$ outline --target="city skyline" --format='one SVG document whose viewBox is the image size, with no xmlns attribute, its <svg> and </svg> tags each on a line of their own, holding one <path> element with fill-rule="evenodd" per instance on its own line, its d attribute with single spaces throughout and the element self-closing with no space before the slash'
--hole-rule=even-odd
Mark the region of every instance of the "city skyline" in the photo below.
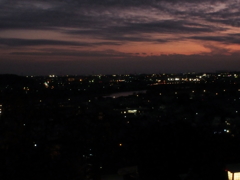
<svg viewBox="0 0 240 180">
<path fill-rule="evenodd" d="M 158 73 L 181 72 L 194 71 L 198 72 L 222 70 L 240 70 L 240 64 L 240 13 L 239 9 L 240 1 L 204 0 L 200 2 L 196 0 L 187 0 L 181 1 L 151 0 L 146 2 L 141 0 L 105 0 L 101 1 L 93 0 L 70 0 L 66 1 L 54 0 L 50 2 L 45 0 L 35 0 L 13 1 L 0 0 L 0 73 L 8 73 L 26 75 L 67 74 L 93 74 Z"/>
</svg>

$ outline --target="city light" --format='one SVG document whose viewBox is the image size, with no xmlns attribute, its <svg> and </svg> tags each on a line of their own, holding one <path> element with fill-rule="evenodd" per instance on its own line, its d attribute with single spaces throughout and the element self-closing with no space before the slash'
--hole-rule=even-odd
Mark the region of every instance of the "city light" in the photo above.
<svg viewBox="0 0 240 180">
<path fill-rule="evenodd" d="M 49 86 L 47 82 L 44 82 L 45 87 L 48 88 Z"/>
<path fill-rule="evenodd" d="M 37 152 L 43 149 L 46 156 L 51 156 L 50 161 L 55 159 L 61 152 L 71 154 L 72 148 L 65 148 L 69 144 L 74 148 L 75 144 L 79 144 L 79 151 L 74 151 L 83 162 L 96 161 L 95 167 L 102 168 L 102 163 L 111 164 L 113 159 L 121 152 L 123 158 L 128 159 L 128 154 L 125 158 L 125 152 L 133 154 L 143 147 L 147 149 L 146 153 L 159 152 L 164 148 L 171 153 L 176 152 L 171 148 L 187 140 L 196 139 L 206 142 L 208 146 L 204 151 L 196 145 L 191 148 L 202 158 L 206 152 L 210 154 L 215 147 L 213 142 L 216 138 L 219 142 L 218 149 L 223 155 L 225 147 L 233 148 L 238 152 L 240 148 L 234 144 L 238 139 L 240 111 L 238 107 L 238 102 L 240 98 L 240 76 L 235 81 L 239 84 L 234 85 L 231 80 L 224 79 L 216 75 L 201 79 L 201 81 L 207 80 L 207 84 L 203 82 L 197 84 L 194 75 L 177 75 L 171 74 L 164 76 L 156 75 L 152 76 L 143 75 L 119 76 L 115 78 L 111 76 L 101 76 L 102 85 L 96 76 L 73 76 L 68 77 L 60 76 L 55 78 L 43 77 L 36 77 L 36 83 L 21 83 L 18 89 L 11 85 L 4 85 L 0 91 L 0 112 L 0 117 L 3 128 L 13 126 L 9 131 L 21 136 L 26 135 L 30 137 L 29 146 L 22 150 Z M 240 180 L 240 165 L 238 169 L 227 168 L 225 175 L 230 180 Z M 169 146 L 169 142 L 161 141 L 161 146 L 154 145 L 159 143 L 159 139 L 171 137 L 173 132 L 175 138 L 170 141 L 173 146 Z M 148 156 L 149 161 L 159 160 L 162 153 Z M 227 153 L 228 159 L 233 160 L 238 158 L 237 153 Z M 161 84 L 152 87 L 153 82 L 158 82 L 161 77 Z M 138 163 L 138 157 L 131 157 L 133 163 Z M 185 157 L 189 162 L 192 158 L 191 153 Z M 212 81 L 216 77 L 220 80 L 215 85 Z M 185 131 L 173 131 L 178 126 Z M 120 83 L 119 77 L 127 79 Z M 68 140 L 75 143 L 64 144 Z M 166 81 L 172 77 L 174 81 Z M 68 81 L 74 77 L 74 82 Z M 109 166 L 103 166 L 106 171 Z M 221 86 L 217 85 L 226 80 Z M 130 84 L 130 77 L 134 83 Z M 183 82 L 183 77 L 188 80 Z M 15 132 L 15 127 L 20 130 Z M 19 143 L 17 138 L 14 143 Z M 54 147 L 59 144 L 59 149 Z M 6 141 L 10 137 L 6 135 Z M 78 81 L 82 78 L 83 83 Z M 13 122 L 17 119 L 16 123 L 12 123 L 11 118 Z M 106 144 L 109 149 L 105 150 Z M 186 132 L 189 137 L 184 136 Z M 176 77 L 180 77 L 178 82 Z M 186 165 L 186 170 L 190 167 Z M 199 133 L 203 134 L 200 138 Z M 187 79 L 191 78 L 191 82 Z"/>
<path fill-rule="evenodd" d="M 128 110 L 128 113 L 137 113 L 137 110 Z"/>
</svg>

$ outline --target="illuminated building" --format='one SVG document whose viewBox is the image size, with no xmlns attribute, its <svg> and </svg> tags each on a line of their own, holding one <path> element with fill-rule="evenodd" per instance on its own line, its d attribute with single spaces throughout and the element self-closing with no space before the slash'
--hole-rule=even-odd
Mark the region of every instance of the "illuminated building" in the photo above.
<svg viewBox="0 0 240 180">
<path fill-rule="evenodd" d="M 138 110 L 128 110 L 128 113 L 136 115 L 137 111 Z"/>
<path fill-rule="evenodd" d="M 227 166 L 228 180 L 240 180 L 240 164 L 230 164 L 228 165 Z"/>
</svg>

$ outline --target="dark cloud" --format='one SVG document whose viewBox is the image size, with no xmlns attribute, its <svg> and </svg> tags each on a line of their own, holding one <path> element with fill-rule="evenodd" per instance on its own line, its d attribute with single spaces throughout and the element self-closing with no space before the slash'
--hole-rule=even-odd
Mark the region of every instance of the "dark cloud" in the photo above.
<svg viewBox="0 0 240 180">
<path fill-rule="evenodd" d="M 134 42 L 146 42 L 163 43 L 177 40 L 170 38 L 153 39 L 151 36 L 141 35 L 145 33 L 157 33 L 162 34 L 167 33 L 172 34 L 183 33 L 188 34 L 221 31 L 225 28 L 218 26 L 207 25 L 200 22 L 195 22 L 190 18 L 195 17 L 200 17 L 208 21 L 224 24 L 235 22 L 229 22 L 228 17 L 232 17 L 231 14 L 235 14 L 240 12 L 236 12 L 232 13 L 228 10 L 212 13 L 204 13 L 202 8 L 191 10 L 193 6 L 198 8 L 198 4 L 206 3 L 210 3 L 214 5 L 219 2 L 225 2 L 220 0 L 205 0 L 201 1 L 195 0 L 184 0 L 180 2 L 176 0 L 151 0 L 147 1 L 143 0 L 105 0 L 101 1 L 97 0 L 54 0 L 50 1 L 42 0 L 28 0 L 24 1 L 0 1 L 0 30 L 13 29 L 46 29 L 54 31 L 58 31 L 70 35 L 77 35 L 86 36 L 97 39 L 115 41 L 116 45 L 131 41 Z M 68 45 L 89 46 L 89 43 L 61 42 L 41 40 L 26 41 L 22 40 L 5 39 L 0 41 L 0 43 L 11 46 L 23 44 L 36 45 L 46 44 L 53 45 Z M 144 13 L 136 15 L 130 13 L 124 14 L 123 7 L 129 12 L 136 10 L 136 7 L 141 13 L 141 9 L 150 13 L 152 7 L 157 11 L 155 15 L 161 17 L 163 12 L 172 17 L 170 20 L 158 20 L 150 17 Z M 70 30 L 61 30 L 64 28 L 75 28 Z M 171 3 L 175 6 L 165 5 Z M 181 9 L 185 7 L 186 11 Z M 220 20 L 215 19 L 220 17 Z"/>
<path fill-rule="evenodd" d="M 203 70 L 215 70 L 225 67 L 230 69 L 240 67 L 240 63 L 237 60 L 239 56 L 239 52 L 234 52 L 226 48 L 220 48 L 211 44 L 231 45 L 229 44 L 240 44 L 240 34 L 229 34 L 230 28 L 235 27 L 235 33 L 240 26 L 240 0 L 200 0 L 111 0 L 26 0 L 22 1 L 16 0 L 0 0 L 0 47 L 1 53 L 0 68 L 0 72 L 20 72 L 17 67 L 24 69 L 27 67 L 33 72 L 37 72 L 51 73 L 51 68 L 55 71 L 71 72 L 70 70 L 75 73 L 82 72 L 86 73 L 94 69 L 100 73 L 107 72 L 155 72 Z M 140 42 L 145 45 L 151 43 L 155 45 L 160 44 L 183 41 L 193 41 L 198 43 L 211 51 L 210 53 L 201 53 L 189 56 L 177 54 L 156 56 L 149 56 L 151 50 L 144 50 L 141 46 L 142 52 L 136 52 L 131 53 L 119 52 L 116 47 L 120 46 L 125 50 L 129 42 L 135 42 L 131 44 Z M 11 37 L 11 33 L 6 37 L 1 36 L 1 32 L 7 33 L 10 30 L 21 30 L 46 30 L 58 33 L 59 40 L 47 39 L 40 39 L 41 36 L 31 37 L 27 38 L 27 34 L 23 37 L 15 35 Z M 51 59 L 53 62 L 37 61 L 31 61 L 37 59 Z M 104 49 L 100 50 L 99 46 L 104 46 L 106 45 L 115 50 Z M 60 58 L 68 59 L 60 62 L 52 60 Z M 69 50 L 71 47 L 77 47 L 79 51 Z M 34 46 L 31 52 L 25 47 Z M 74 41 L 67 41 L 62 39 L 71 39 L 75 37 Z M 3 54 L 5 49 L 8 49 L 9 54 Z M 46 46 L 46 49 L 41 49 L 37 46 Z M 90 61 L 83 60 L 85 57 Z M 218 58 L 218 62 L 213 60 Z M 81 49 L 83 46 L 86 50 Z M 101 62 L 97 61 L 101 58 Z"/>
<path fill-rule="evenodd" d="M 61 50 L 55 49 L 43 49 L 37 52 L 14 52 L 10 53 L 13 55 L 32 56 L 58 56 L 67 57 L 71 56 L 80 57 L 99 57 L 97 58 L 106 57 L 119 58 L 126 57 L 130 57 L 133 55 L 130 53 L 126 53 L 120 52 L 113 50 L 95 51 L 77 51 L 60 49 Z"/>
<path fill-rule="evenodd" d="M 52 40 L 34 39 L 27 39 L 9 38 L 0 38 L 0 45 L 11 46 L 9 47 L 26 46 L 33 46 L 46 45 L 63 46 L 90 46 L 113 45 L 120 45 L 119 43 L 113 42 L 97 42 L 91 43 L 85 42 L 67 41 Z"/>
<path fill-rule="evenodd" d="M 158 28 L 160 26 L 167 29 L 178 28 L 180 24 L 177 20 L 173 23 L 169 21 L 161 22 L 151 20 L 151 22 L 143 23 L 142 19 L 149 20 L 144 14 L 141 19 L 141 16 L 127 15 L 123 19 L 121 12 L 123 12 L 121 8 L 123 6 L 130 11 L 134 10 L 132 8 L 139 8 L 151 12 L 151 8 L 157 9 L 156 11 L 168 13 L 168 14 L 173 16 L 183 14 L 190 17 L 194 15 L 197 16 L 206 16 L 200 9 L 197 13 L 190 10 L 192 6 L 196 6 L 201 3 L 196 0 L 185 0 L 180 2 L 176 0 L 167 1 L 165 0 L 151 0 L 147 1 L 143 0 L 107 0 L 103 1 L 95 0 L 74 0 L 64 1 L 56 0 L 50 1 L 38 0 L 33 0 L 29 1 L 5 1 L 0 4 L 1 8 L 0 15 L 0 29 L 12 29 L 16 28 L 39 29 L 62 27 L 74 27 L 89 28 L 106 27 L 114 25 L 122 25 L 122 23 L 128 23 L 137 22 L 135 25 L 136 28 L 146 28 L 146 24 L 149 28 L 147 30 L 151 28 Z M 204 27 L 200 28 L 186 28 L 182 27 L 182 30 L 207 31 Z M 172 3 L 176 4 L 176 7 L 167 6 L 159 3 Z M 177 8 L 179 6 L 184 6 L 185 5 L 187 10 L 183 11 Z M 206 0 L 201 2 L 210 2 L 214 3 L 222 1 L 212 1 Z M 126 27 L 126 30 L 132 29 L 132 25 Z M 218 16 L 222 15 L 217 14 Z"/>
<path fill-rule="evenodd" d="M 220 42 L 224 44 L 239 44 L 240 46 L 240 36 L 237 34 L 231 34 L 223 36 L 223 35 L 220 34 L 217 36 L 218 35 L 214 36 L 193 36 L 189 38 L 199 40 L 209 41 L 213 41 Z"/>
<path fill-rule="evenodd" d="M 103 1 L 95 0 L 69 0 L 65 1 L 61 0 L 52 0 L 52 2 L 57 3 L 62 3 L 71 4 L 75 6 L 77 5 L 88 6 L 105 6 L 109 7 L 114 6 L 128 6 L 126 7 L 133 6 L 140 6 L 153 5 L 160 2 L 176 3 L 191 3 L 208 2 L 212 3 L 221 2 L 226 2 L 223 0 L 200 0 L 202 1 L 196 0 L 183 0 L 180 2 L 178 1 L 180 0 L 147 0 L 149 1 L 143 0 L 101 0 Z M 42 2 L 50 2 L 47 0 L 42 0 Z M 38 1 L 38 0 L 35 1 L 39 2 Z"/>
<path fill-rule="evenodd" d="M 94 21 L 96 24 L 96 20 L 91 20 L 92 18 L 93 17 L 82 14 L 79 16 L 72 12 L 71 11 L 67 12 L 62 11 L 53 9 L 47 10 L 32 9 L 28 10 L 22 9 L 18 10 L 18 8 L 12 12 L 8 13 L 10 15 L 5 15 L 1 13 L 2 14 L 0 18 L 0 29 L 53 29 L 53 30 L 57 27 L 74 27 L 85 26 L 90 23 Z"/>
<path fill-rule="evenodd" d="M 125 27 L 121 27 L 119 28 L 123 30 L 122 31 L 130 32 L 134 33 L 139 32 L 160 33 L 173 32 L 171 33 L 178 32 L 187 33 L 192 32 L 190 33 L 203 32 L 211 32 L 214 30 L 210 28 L 212 27 L 207 27 L 203 25 L 198 24 L 198 26 L 197 28 L 197 24 L 195 24 L 195 28 L 192 24 L 185 21 L 171 20 L 162 20 L 164 21 L 160 21 L 145 23 L 130 23 L 126 26 Z"/>
<path fill-rule="evenodd" d="M 217 29 L 216 28 L 203 25 L 195 23 L 190 23 L 180 20 L 182 21 L 172 20 L 167 20 L 163 21 L 159 21 L 146 23 L 127 23 L 120 26 L 113 26 L 106 28 L 98 28 L 94 30 L 88 30 L 90 31 L 82 30 L 69 30 L 64 32 L 69 34 L 76 35 L 86 35 L 99 39 L 104 39 L 118 41 L 122 41 L 145 42 L 164 43 L 172 41 L 176 41 L 177 38 L 172 38 L 166 37 L 161 39 L 157 39 L 152 37 L 149 35 L 143 35 L 141 34 L 148 33 L 169 33 L 173 34 L 178 33 L 188 34 L 192 34 L 208 32 L 213 32 Z"/>
<path fill-rule="evenodd" d="M 86 46 L 89 44 L 87 43 L 70 42 L 64 41 L 50 40 L 34 39 L 35 40 L 29 39 L 25 39 L 9 38 L 0 38 L 0 43 L 1 45 L 12 46 L 29 46 L 46 45 L 65 45 L 82 46 Z"/>
</svg>

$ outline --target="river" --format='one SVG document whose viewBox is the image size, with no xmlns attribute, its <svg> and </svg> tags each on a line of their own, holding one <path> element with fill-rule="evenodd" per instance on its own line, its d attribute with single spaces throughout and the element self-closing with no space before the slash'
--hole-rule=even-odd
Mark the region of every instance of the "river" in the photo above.
<svg viewBox="0 0 240 180">
<path fill-rule="evenodd" d="M 138 91 L 130 91 L 122 92 L 114 93 L 109 95 L 103 96 L 104 98 L 109 97 L 113 98 L 124 97 L 129 96 L 135 94 L 142 94 L 146 93 L 147 90 L 140 90 Z"/>
</svg>

